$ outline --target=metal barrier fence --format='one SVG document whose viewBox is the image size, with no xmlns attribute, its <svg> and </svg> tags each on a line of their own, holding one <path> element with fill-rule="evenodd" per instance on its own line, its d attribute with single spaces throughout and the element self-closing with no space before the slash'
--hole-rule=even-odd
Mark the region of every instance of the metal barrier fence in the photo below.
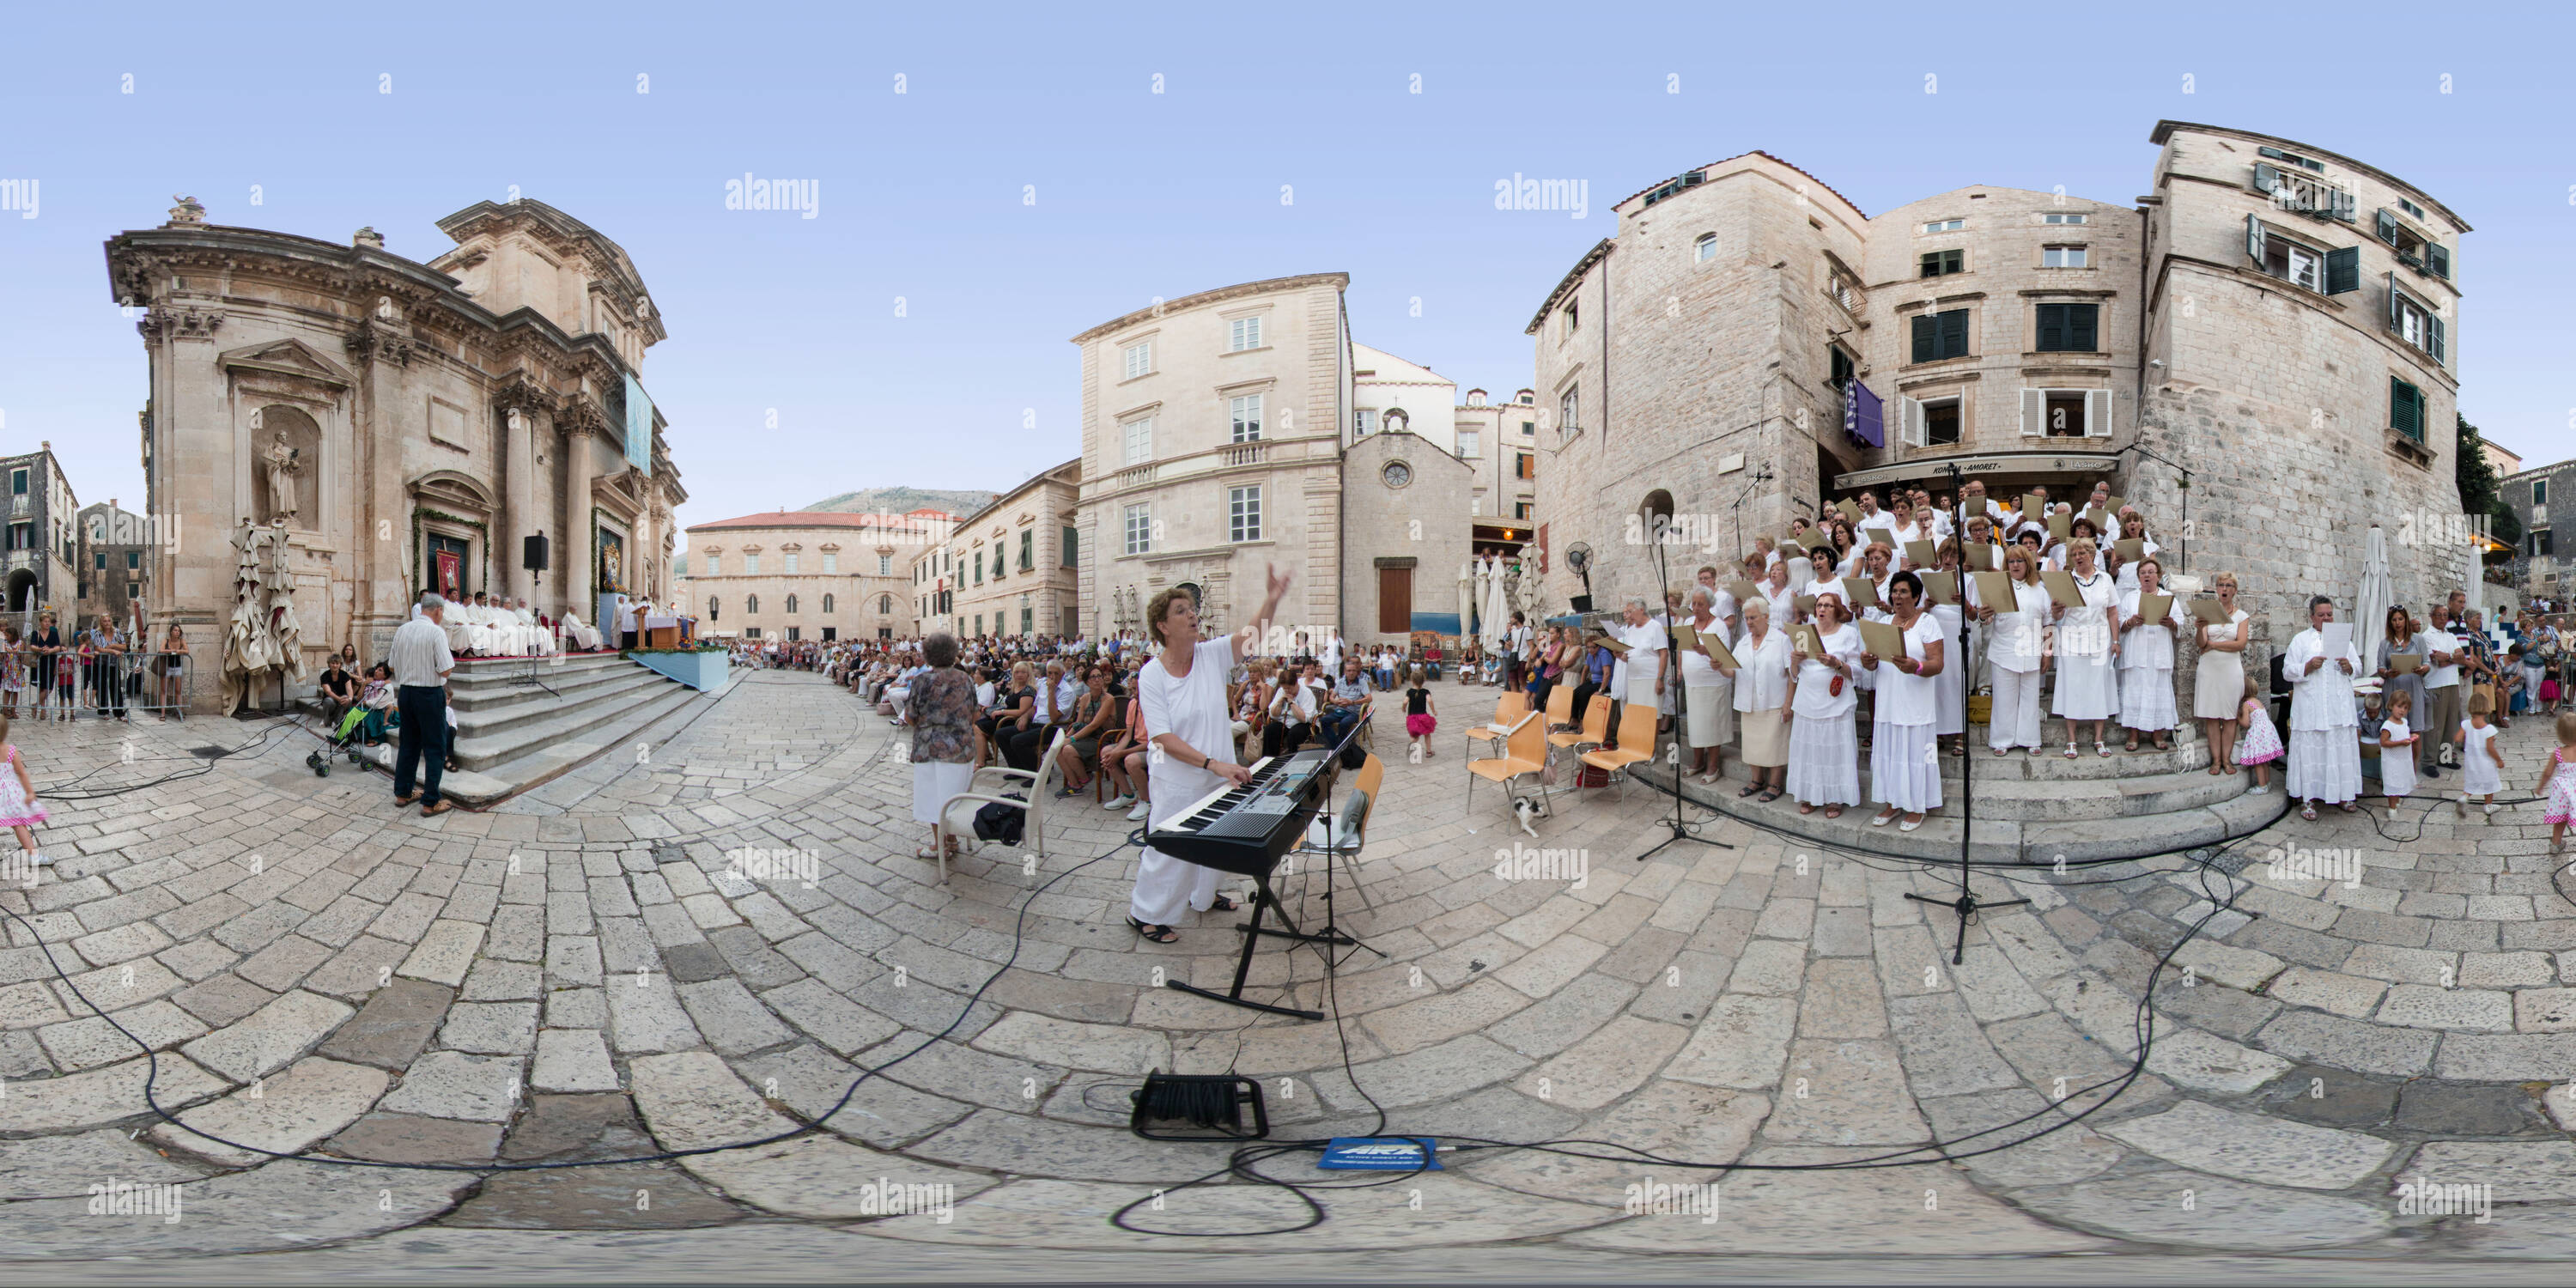
<svg viewBox="0 0 2576 1288">
<path fill-rule="evenodd" d="M 185 718 L 192 698 L 200 660 L 196 655 L 154 652 L 86 653 L 69 648 L 49 654 L 22 645 L 14 651 L 0 645 L 0 713 L 15 719 L 120 719 L 137 712 Z"/>
</svg>

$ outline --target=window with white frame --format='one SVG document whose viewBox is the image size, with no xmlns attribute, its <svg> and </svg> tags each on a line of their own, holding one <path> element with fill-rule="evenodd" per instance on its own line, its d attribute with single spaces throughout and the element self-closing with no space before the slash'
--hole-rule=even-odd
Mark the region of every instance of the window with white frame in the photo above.
<svg viewBox="0 0 2576 1288">
<path fill-rule="evenodd" d="M 759 575 L 760 558 L 758 554 L 746 553 L 743 557 L 745 575 L 754 576 Z"/>
<path fill-rule="evenodd" d="M 1149 416 L 1126 422 L 1122 425 L 1123 441 L 1122 464 L 1129 466 L 1142 464 L 1152 459 L 1154 418 Z"/>
<path fill-rule="evenodd" d="M 795 552 L 785 552 L 783 556 L 783 572 L 788 575 L 795 575 L 799 570 L 799 554 Z"/>
<path fill-rule="evenodd" d="M 1571 437 L 1581 432 L 1579 417 L 1579 389 L 1570 388 L 1562 396 L 1560 402 L 1560 428 L 1563 436 Z"/>
<path fill-rule="evenodd" d="M 1229 398 L 1229 409 L 1232 443 L 1258 442 L 1262 436 L 1262 411 L 1263 395 L 1255 394 Z"/>
<path fill-rule="evenodd" d="M 710 551 L 703 558 L 703 576 L 716 576 L 721 575 L 720 556 Z"/>
<path fill-rule="evenodd" d="M 1951 219 L 1927 222 L 1920 230 L 1925 233 L 1937 233 L 1964 229 L 1965 223 L 1964 217 Z"/>
<path fill-rule="evenodd" d="M 1481 430 L 1458 430 L 1457 434 L 1458 446 L 1458 454 L 1461 459 L 1479 459 L 1481 455 Z"/>
<path fill-rule="evenodd" d="M 1228 488 L 1229 540 L 1236 543 L 1262 540 L 1262 488 L 1257 485 Z"/>
<path fill-rule="evenodd" d="M 822 556 L 822 571 L 827 574 L 837 573 L 837 552 L 825 552 Z M 881 572 L 891 571 L 882 565 L 889 561 L 881 560 Z"/>
<path fill-rule="evenodd" d="M 1705 262 L 1715 259 L 1717 252 L 1717 242 L 1714 232 L 1700 235 L 1694 244 L 1694 262 Z"/>
<path fill-rule="evenodd" d="M 2079 245 L 2051 245 L 2043 248 L 2043 268 L 2087 268 L 2089 247 Z"/>
<path fill-rule="evenodd" d="M 1262 317 L 1255 316 L 1231 319 L 1229 325 L 1229 351 L 1244 351 L 1262 347 Z"/>
<path fill-rule="evenodd" d="M 1131 379 L 1150 373 L 1152 369 L 1152 341 L 1144 341 L 1124 348 L 1123 353 L 1125 378 Z"/>
<path fill-rule="evenodd" d="M 2046 213 L 2043 222 L 2048 225 L 2080 225 L 2088 223 L 2088 215 L 2079 213 Z"/>
<path fill-rule="evenodd" d="M 1378 422 L 1378 412 L 1372 408 L 1360 408 L 1354 410 L 1354 437 L 1363 437 L 1374 431 Z"/>
<path fill-rule="evenodd" d="M 1132 504 L 1124 507 L 1124 553 L 1128 555 L 1140 555 L 1151 551 L 1151 521 L 1149 504 Z"/>
</svg>

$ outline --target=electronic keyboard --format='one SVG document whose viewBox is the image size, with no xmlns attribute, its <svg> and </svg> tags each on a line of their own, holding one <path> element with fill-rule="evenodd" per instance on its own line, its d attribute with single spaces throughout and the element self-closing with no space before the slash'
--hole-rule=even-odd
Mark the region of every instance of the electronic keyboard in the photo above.
<svg viewBox="0 0 2576 1288">
<path fill-rule="evenodd" d="M 1266 878 L 1281 856 L 1301 842 L 1308 824 L 1321 808 L 1334 763 L 1331 751 L 1311 749 L 1280 757 L 1266 757 L 1251 765 L 1251 780 L 1241 785 L 1228 783 L 1148 831 L 1146 845 L 1172 857 L 1230 873 Z"/>
</svg>

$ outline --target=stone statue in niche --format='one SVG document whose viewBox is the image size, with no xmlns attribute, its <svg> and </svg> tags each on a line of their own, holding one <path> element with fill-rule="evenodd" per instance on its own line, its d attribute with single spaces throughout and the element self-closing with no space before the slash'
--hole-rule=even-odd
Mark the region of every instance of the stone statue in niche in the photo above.
<svg viewBox="0 0 2576 1288">
<path fill-rule="evenodd" d="M 276 432 L 273 443 L 263 454 L 269 501 L 269 521 L 274 525 L 283 526 L 298 515 L 296 478 L 303 468 L 300 450 L 290 445 L 284 430 Z"/>
</svg>

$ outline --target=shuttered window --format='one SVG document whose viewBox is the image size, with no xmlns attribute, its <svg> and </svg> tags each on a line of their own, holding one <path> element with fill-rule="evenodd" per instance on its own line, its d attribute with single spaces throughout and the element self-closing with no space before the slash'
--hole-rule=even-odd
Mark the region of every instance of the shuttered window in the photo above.
<svg viewBox="0 0 2576 1288">
<path fill-rule="evenodd" d="M 2037 307 L 2037 351 L 2095 352 L 2097 345 L 2098 304 L 2042 304 Z"/>
<path fill-rule="evenodd" d="M 1912 322 L 1913 362 L 1925 362 L 1968 355 L 1968 311 L 1963 309 L 1916 316 Z"/>
<path fill-rule="evenodd" d="M 2424 411 L 2422 394 L 2419 388 L 2408 382 L 2392 377 L 2390 381 L 2390 428 L 2420 443 L 2424 437 L 2423 426 Z"/>
</svg>

